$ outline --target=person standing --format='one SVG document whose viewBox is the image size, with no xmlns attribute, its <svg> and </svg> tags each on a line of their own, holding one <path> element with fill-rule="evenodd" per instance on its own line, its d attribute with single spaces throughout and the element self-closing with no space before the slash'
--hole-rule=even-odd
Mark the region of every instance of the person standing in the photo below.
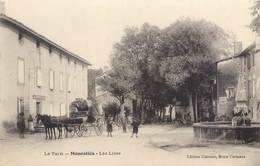
<svg viewBox="0 0 260 166">
<path fill-rule="evenodd" d="M 113 123 L 113 117 L 111 117 L 109 116 L 107 120 L 107 137 L 112 137 L 113 125 L 112 127 Z"/>
<path fill-rule="evenodd" d="M 28 122 L 28 126 L 30 134 L 33 134 L 34 130 L 34 126 L 33 119 L 30 113 L 29 115 Z"/>
<path fill-rule="evenodd" d="M 19 134 L 20 138 L 25 138 L 24 135 L 25 127 L 25 123 L 24 114 L 25 113 L 21 112 L 18 117 L 17 126 L 17 127 L 19 130 Z"/>
<path fill-rule="evenodd" d="M 133 127 L 133 131 L 131 137 L 133 137 L 135 135 L 137 139 L 138 135 L 138 130 L 140 123 L 140 121 L 138 119 L 134 118 L 132 124 L 131 124 Z"/>
</svg>

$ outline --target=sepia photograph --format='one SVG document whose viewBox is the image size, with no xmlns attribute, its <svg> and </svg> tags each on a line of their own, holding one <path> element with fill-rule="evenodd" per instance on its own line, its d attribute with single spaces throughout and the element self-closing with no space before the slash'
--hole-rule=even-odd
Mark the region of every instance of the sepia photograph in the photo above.
<svg viewBox="0 0 260 166">
<path fill-rule="evenodd" d="M 260 162 L 260 0 L 53 0 L 0 0 L 0 166 L 45 166 L 49 165 L 60 166 L 173 166 L 258 166 Z"/>
</svg>

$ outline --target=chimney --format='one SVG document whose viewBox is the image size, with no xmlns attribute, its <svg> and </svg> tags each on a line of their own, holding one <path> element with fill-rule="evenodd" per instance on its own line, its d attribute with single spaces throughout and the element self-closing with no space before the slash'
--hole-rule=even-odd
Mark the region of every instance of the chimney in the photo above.
<svg viewBox="0 0 260 166">
<path fill-rule="evenodd" d="M 0 14 L 5 14 L 5 2 L 0 0 Z"/>
</svg>

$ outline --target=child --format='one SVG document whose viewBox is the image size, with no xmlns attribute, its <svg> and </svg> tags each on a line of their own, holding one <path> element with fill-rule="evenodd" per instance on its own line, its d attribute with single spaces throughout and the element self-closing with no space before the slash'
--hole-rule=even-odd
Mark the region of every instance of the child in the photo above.
<svg viewBox="0 0 260 166">
<path fill-rule="evenodd" d="M 33 118 L 32 118 L 31 114 L 29 114 L 28 123 L 29 130 L 30 134 L 33 134 L 34 130 Z"/>
<path fill-rule="evenodd" d="M 133 127 L 133 132 L 131 137 L 135 136 L 133 135 L 135 134 L 137 139 L 138 135 L 138 128 L 140 124 L 139 120 L 138 120 L 135 118 L 134 117 L 132 124 L 131 124 Z"/>
<path fill-rule="evenodd" d="M 112 117 L 108 117 L 107 122 L 107 131 L 108 135 L 106 136 L 110 137 L 108 136 L 112 137 L 113 125 L 112 127 L 113 122 L 113 118 Z"/>
</svg>

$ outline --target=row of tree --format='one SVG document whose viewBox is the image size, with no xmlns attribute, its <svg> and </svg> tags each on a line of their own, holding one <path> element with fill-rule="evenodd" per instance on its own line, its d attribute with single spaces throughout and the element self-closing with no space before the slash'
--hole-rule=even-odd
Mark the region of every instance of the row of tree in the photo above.
<svg viewBox="0 0 260 166">
<path fill-rule="evenodd" d="M 203 99 L 210 96 L 212 80 L 214 77 L 216 70 L 215 62 L 222 56 L 226 56 L 230 46 L 227 33 L 221 28 L 215 24 L 204 20 L 195 20 L 188 18 L 183 18 L 163 29 L 157 27 L 146 23 L 140 28 L 135 27 L 127 28 L 120 42 L 115 44 L 111 58 L 111 70 L 96 81 L 102 88 L 102 89 L 109 92 L 120 101 L 121 111 L 123 113 L 125 100 L 128 98 L 134 99 L 137 103 L 137 108 L 134 113 L 142 117 L 147 123 L 151 122 L 154 117 L 162 113 L 163 109 L 167 106 L 173 107 L 178 102 L 189 106 L 191 115 L 193 121 L 198 121 L 198 103 Z"/>
</svg>

